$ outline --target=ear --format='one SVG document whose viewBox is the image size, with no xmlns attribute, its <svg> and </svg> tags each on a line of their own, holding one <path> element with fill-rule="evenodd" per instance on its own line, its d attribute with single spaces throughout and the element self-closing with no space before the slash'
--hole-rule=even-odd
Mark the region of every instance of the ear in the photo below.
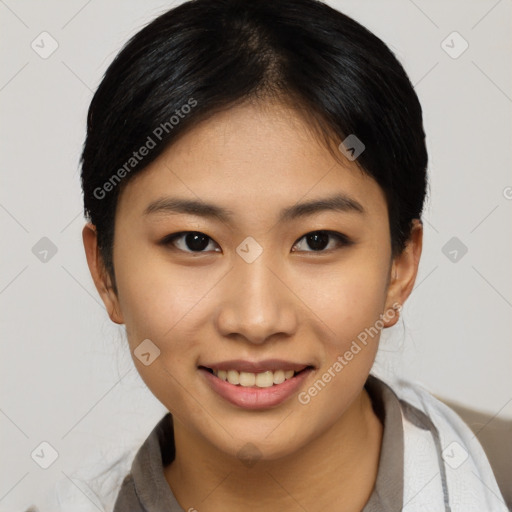
<svg viewBox="0 0 512 512">
<path fill-rule="evenodd" d="M 121 311 L 118 298 L 113 288 L 111 279 L 104 265 L 97 243 L 97 233 L 96 228 L 92 223 L 88 222 L 84 227 L 82 233 L 82 237 L 88 265 L 92 278 L 106 308 L 110 318 L 114 323 L 123 324 L 124 322 Z"/>
<path fill-rule="evenodd" d="M 399 312 L 412 291 L 417 276 L 418 268 L 422 250 L 423 232 L 423 225 L 420 219 L 414 219 L 410 238 L 403 252 L 394 259 L 391 267 L 387 294 L 386 303 L 386 311 L 398 310 L 398 312 L 385 322 L 385 327 L 392 327 L 398 320 L 399 316 Z"/>
</svg>

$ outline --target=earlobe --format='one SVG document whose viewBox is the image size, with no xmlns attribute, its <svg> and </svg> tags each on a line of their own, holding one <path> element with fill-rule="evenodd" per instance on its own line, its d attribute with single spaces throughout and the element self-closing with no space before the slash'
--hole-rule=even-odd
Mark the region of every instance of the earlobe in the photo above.
<svg viewBox="0 0 512 512">
<path fill-rule="evenodd" d="M 111 320 L 115 323 L 120 324 L 124 323 L 119 304 L 118 298 L 113 288 L 110 277 L 106 270 L 98 247 L 96 227 L 92 223 L 87 222 L 82 231 L 82 237 L 88 266 L 96 288 L 105 306 Z"/>
<path fill-rule="evenodd" d="M 394 259 L 391 270 L 390 282 L 388 288 L 386 303 L 386 312 L 389 310 L 398 310 L 396 314 L 384 325 L 389 328 L 398 321 L 400 310 L 412 291 L 416 280 L 422 250 L 423 226 L 420 219 L 414 219 L 410 238 L 402 253 Z"/>
<path fill-rule="evenodd" d="M 110 304 L 112 304 L 112 309 L 108 309 L 108 313 L 111 320 L 113 322 L 120 325 L 124 324 L 124 320 L 120 311 L 119 304 L 117 297 L 114 292 L 112 287 L 107 288 L 107 293 L 112 296 L 110 300 Z"/>
<path fill-rule="evenodd" d="M 383 322 L 384 320 L 384 327 L 386 328 L 390 327 L 394 325 L 398 322 L 402 308 L 402 304 L 395 301 L 390 307 L 387 307 L 382 317 Z"/>
</svg>

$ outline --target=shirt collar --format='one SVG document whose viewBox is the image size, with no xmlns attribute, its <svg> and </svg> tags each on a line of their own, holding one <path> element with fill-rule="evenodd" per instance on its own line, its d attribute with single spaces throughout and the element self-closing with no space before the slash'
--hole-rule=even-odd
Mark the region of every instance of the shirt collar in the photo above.
<svg viewBox="0 0 512 512">
<path fill-rule="evenodd" d="M 370 374 L 365 385 L 367 391 L 371 398 L 374 410 L 383 424 L 383 436 L 377 476 L 375 486 L 370 498 L 362 512 L 398 512 L 402 510 L 403 504 L 404 472 L 404 438 L 402 414 L 399 399 L 391 387 L 381 380 Z"/>
</svg>

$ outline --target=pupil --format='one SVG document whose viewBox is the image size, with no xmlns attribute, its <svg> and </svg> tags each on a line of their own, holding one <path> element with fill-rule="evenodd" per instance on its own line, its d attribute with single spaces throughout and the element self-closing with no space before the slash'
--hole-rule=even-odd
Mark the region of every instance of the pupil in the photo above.
<svg viewBox="0 0 512 512">
<path fill-rule="evenodd" d="M 322 232 L 318 232 L 314 234 L 308 235 L 307 239 L 309 247 L 314 250 L 322 250 L 328 245 L 328 241 L 329 237 L 327 233 Z"/>
<path fill-rule="evenodd" d="M 191 250 L 196 250 L 200 251 L 207 247 L 209 242 L 208 243 L 209 237 L 203 234 L 195 233 L 188 233 L 185 239 L 187 246 Z"/>
</svg>

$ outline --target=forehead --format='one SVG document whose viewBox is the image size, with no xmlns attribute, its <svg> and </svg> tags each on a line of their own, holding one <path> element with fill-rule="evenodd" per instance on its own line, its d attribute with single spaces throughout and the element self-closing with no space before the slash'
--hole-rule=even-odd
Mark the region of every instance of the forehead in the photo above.
<svg viewBox="0 0 512 512">
<path fill-rule="evenodd" d="M 275 209 L 281 213 L 283 207 L 318 198 L 331 197 L 340 193 L 360 204 L 368 216 L 386 214 L 385 197 L 380 187 L 373 179 L 362 172 L 355 162 L 348 161 L 342 156 L 336 159 L 306 121 L 294 110 L 279 104 L 247 104 L 218 113 L 195 126 L 168 148 L 144 170 L 130 181 L 121 195 L 119 209 L 128 204 L 131 211 L 142 215 L 149 205 L 168 196 L 185 198 L 214 203 L 228 210 L 236 216 L 249 216 Z"/>
</svg>

